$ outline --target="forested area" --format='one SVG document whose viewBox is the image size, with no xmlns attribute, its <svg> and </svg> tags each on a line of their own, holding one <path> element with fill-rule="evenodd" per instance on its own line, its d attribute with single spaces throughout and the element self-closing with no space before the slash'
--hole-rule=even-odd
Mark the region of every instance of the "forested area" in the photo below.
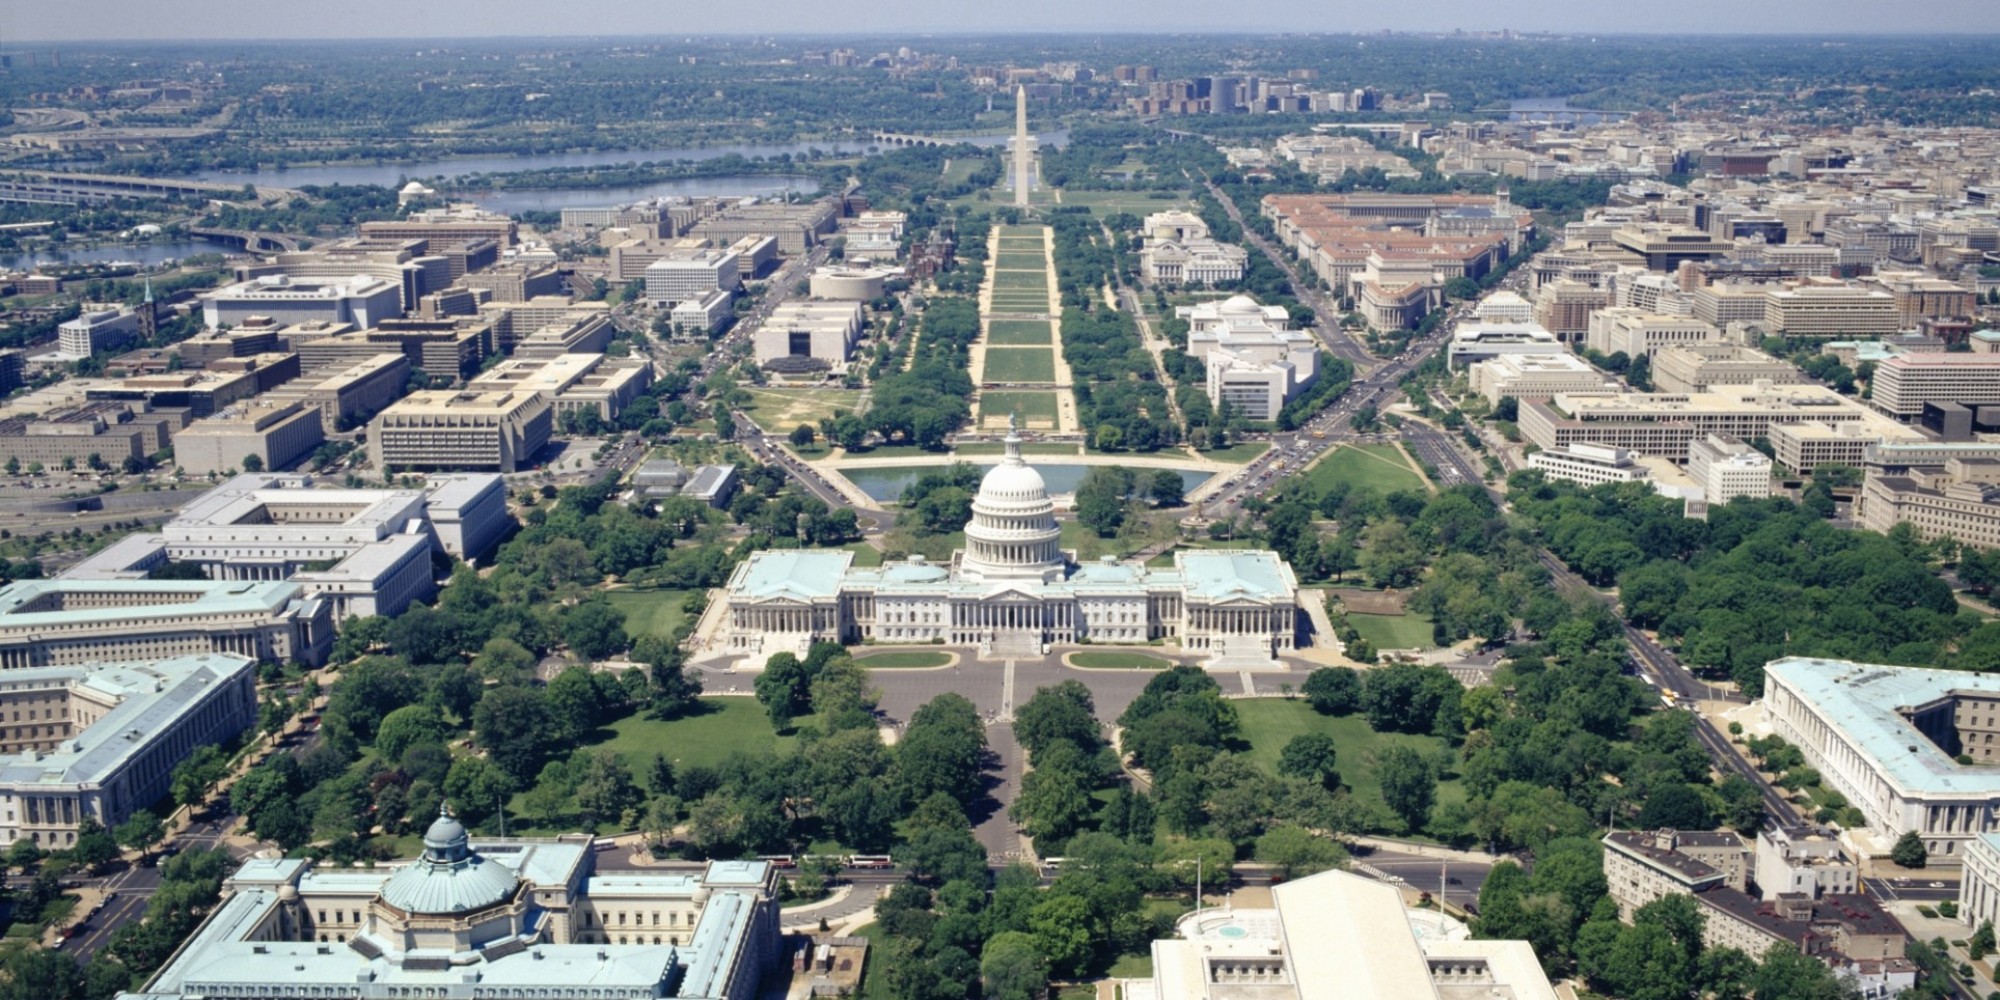
<svg viewBox="0 0 2000 1000">
<path fill-rule="evenodd" d="M 1117 272 L 1116 255 L 1100 222 L 1086 209 L 1058 209 L 1047 218 L 1054 233 L 1054 253 L 1063 308 L 1061 324 L 1063 354 L 1076 380 L 1074 389 L 1080 421 L 1092 446 L 1098 450 L 1149 452 L 1176 445 L 1181 439 L 1181 429 L 1173 418 L 1164 387 L 1157 381 L 1152 356 L 1143 346 L 1133 317 L 1104 303 L 1103 290 Z"/>
</svg>

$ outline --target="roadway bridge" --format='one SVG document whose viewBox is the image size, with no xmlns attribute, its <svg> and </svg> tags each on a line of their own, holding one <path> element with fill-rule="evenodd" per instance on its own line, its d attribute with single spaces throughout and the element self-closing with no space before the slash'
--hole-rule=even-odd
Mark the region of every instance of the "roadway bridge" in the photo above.
<svg viewBox="0 0 2000 1000">
<path fill-rule="evenodd" d="M 0 201 L 46 204 L 99 204 L 121 199 L 152 199 L 179 197 L 205 200 L 240 195 L 244 186 L 182 179 L 40 171 L 0 171 Z M 282 199 L 300 195 L 291 189 L 257 187 L 259 199 Z"/>
<path fill-rule="evenodd" d="M 871 140 L 881 145 L 910 147 L 921 146 L 937 146 L 942 147 L 959 145 L 966 140 L 960 139 L 878 131 L 871 134 Z"/>
<path fill-rule="evenodd" d="M 239 244 L 252 253 L 293 252 L 300 250 L 299 239 L 288 234 L 204 227 L 189 227 L 186 231 L 191 235 L 216 241 Z"/>
</svg>

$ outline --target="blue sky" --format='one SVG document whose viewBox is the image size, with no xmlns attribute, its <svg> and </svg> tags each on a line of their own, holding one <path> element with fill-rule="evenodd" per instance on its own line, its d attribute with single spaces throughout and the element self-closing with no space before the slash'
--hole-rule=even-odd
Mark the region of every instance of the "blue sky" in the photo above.
<svg viewBox="0 0 2000 1000">
<path fill-rule="evenodd" d="M 760 0 L 745 4 L 710 4 L 679 0 L 599 0 L 569 13 L 545 0 L 343 0 L 333 4 L 287 0 L 87 0 L 66 4 L 4 0 L 0 10 L 0 48 L 16 47 L 22 39 L 159 38 L 251 38 L 464 37 L 541 34 L 552 30 L 571 35 L 840 32 L 872 34 L 941 31 L 1335 31 L 1489 29 L 1622 33 L 2000 33 L 2000 3 L 1993 0 L 1683 0 L 1677 3 L 1610 3 L 1598 0 L 1428 0 L 1396 4 L 1337 0 L 1014 0 L 1005 4 L 959 0 L 869 0 L 857 3 L 828 3 L 823 0 Z"/>
</svg>

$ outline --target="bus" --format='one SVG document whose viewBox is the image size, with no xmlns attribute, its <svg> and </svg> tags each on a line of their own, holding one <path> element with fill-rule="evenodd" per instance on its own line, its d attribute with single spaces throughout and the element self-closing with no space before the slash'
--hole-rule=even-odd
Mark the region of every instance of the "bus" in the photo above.
<svg viewBox="0 0 2000 1000">
<path fill-rule="evenodd" d="M 853 869 L 889 869 L 894 867 L 894 861 L 890 855 L 852 855 L 847 858 L 846 866 Z"/>
<path fill-rule="evenodd" d="M 765 862 L 778 869 L 792 869 L 797 867 L 796 859 L 791 855 L 761 855 L 756 857 L 756 860 Z"/>
<path fill-rule="evenodd" d="M 1050 857 L 1042 859 L 1041 866 L 1045 873 L 1059 873 L 1067 861 L 1065 857 Z"/>
</svg>

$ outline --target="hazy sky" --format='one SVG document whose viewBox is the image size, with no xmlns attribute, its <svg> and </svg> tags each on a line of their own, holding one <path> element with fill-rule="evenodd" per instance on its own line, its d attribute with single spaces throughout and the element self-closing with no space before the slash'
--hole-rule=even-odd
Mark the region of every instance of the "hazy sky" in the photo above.
<svg viewBox="0 0 2000 1000">
<path fill-rule="evenodd" d="M 1396 3 L 1314 0 L 983 0 L 753 0 L 741 3 L 706 3 L 695 0 L 597 0 L 576 7 L 540 0 L 80 0 L 71 3 L 0 0 L 0 48 L 17 46 L 24 39 L 465 37 L 519 35 L 841 32 L 1176 30 L 1306 31 L 1499 29 L 1538 31 L 1720 33 L 2000 33 L 2000 3 L 1990 0 L 1690 0 L 1644 3 L 1597 0 L 1418 0 Z"/>
</svg>

